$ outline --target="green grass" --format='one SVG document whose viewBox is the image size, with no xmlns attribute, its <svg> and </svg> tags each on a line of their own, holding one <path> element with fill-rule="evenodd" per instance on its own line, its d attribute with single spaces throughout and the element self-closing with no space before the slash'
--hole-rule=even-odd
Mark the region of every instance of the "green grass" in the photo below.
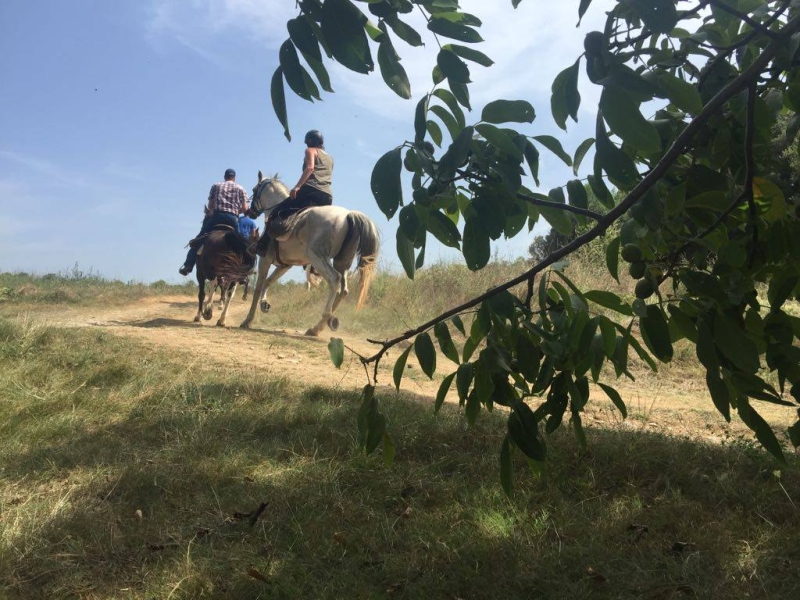
<svg viewBox="0 0 800 600">
<path fill-rule="evenodd" d="M 191 279 L 180 285 L 170 284 L 162 280 L 148 284 L 107 279 L 92 270 L 85 272 L 76 265 L 71 271 L 62 273 L 52 273 L 39 276 L 21 272 L 10 273 L 6 272 L 0 273 L 0 308 L 12 306 L 19 307 L 53 304 L 84 305 L 118 303 L 125 303 L 152 296 L 170 294 L 196 294 L 196 285 Z"/>
<path fill-rule="evenodd" d="M 520 455 L 515 456 L 516 494 L 506 499 L 499 486 L 498 454 L 504 430 L 502 415 L 483 414 L 471 430 L 461 415 L 447 407 L 435 418 L 430 403 L 392 394 L 380 396 L 399 453 L 392 468 L 386 469 L 380 456 L 365 457 L 355 446 L 358 394 L 333 389 L 309 388 L 244 372 L 224 372 L 182 362 L 106 333 L 0 322 L 0 598 L 426 598 L 792 598 L 800 592 L 800 516 L 800 484 L 796 458 L 783 468 L 752 445 L 711 446 L 627 429 L 588 429 L 589 451 L 580 452 L 569 430 L 556 433 L 545 473 L 534 477 Z M 251 527 L 250 520 L 262 503 L 267 505 Z"/>
</svg>

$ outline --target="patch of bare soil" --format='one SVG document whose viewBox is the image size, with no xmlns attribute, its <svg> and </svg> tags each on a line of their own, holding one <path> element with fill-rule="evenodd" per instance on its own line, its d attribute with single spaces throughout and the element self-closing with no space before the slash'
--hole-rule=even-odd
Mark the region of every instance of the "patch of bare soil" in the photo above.
<svg viewBox="0 0 800 600">
<path fill-rule="evenodd" d="M 161 296 L 113 307 L 70 307 L 37 311 L 30 316 L 47 324 L 72 327 L 98 327 L 112 334 L 136 339 L 148 346 L 184 356 L 194 364 L 240 372 L 257 369 L 265 374 L 287 378 L 302 385 L 318 385 L 360 390 L 367 381 L 366 371 L 353 352 L 347 352 L 341 369 L 336 369 L 330 361 L 327 345 L 330 337 L 341 337 L 347 347 L 362 355 L 371 355 L 379 348 L 360 337 L 348 335 L 345 322 L 339 332 L 324 332 L 319 338 L 306 337 L 300 330 L 283 328 L 268 315 L 258 315 L 250 330 L 238 328 L 251 304 L 238 298 L 232 301 L 227 318 L 230 327 L 215 327 L 218 310 L 211 321 L 193 323 L 197 301 L 188 296 Z M 624 421 L 599 388 L 592 389 L 593 401 L 587 407 L 583 423 L 588 426 L 619 427 L 645 430 L 700 439 L 715 443 L 749 443 L 755 437 L 735 416 L 729 425 L 715 409 L 702 382 L 689 378 L 685 381 L 661 380 L 653 373 L 636 382 L 621 380 L 613 383 L 627 404 L 628 418 Z M 411 354 L 400 389 L 432 405 L 442 377 L 450 371 L 446 369 L 432 381 L 426 378 Z M 797 413 L 793 408 L 758 402 L 756 409 L 784 440 L 786 427 L 794 422 Z M 392 371 L 395 359 L 404 348 L 390 350 L 381 362 L 378 374 L 379 385 L 387 391 L 393 390 Z M 457 402 L 457 396 L 451 392 L 447 401 Z"/>
</svg>

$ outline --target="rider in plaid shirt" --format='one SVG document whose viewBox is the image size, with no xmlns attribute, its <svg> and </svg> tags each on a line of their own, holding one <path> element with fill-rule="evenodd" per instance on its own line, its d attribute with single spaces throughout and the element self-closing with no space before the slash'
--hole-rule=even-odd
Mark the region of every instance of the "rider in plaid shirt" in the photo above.
<svg viewBox="0 0 800 600">
<path fill-rule="evenodd" d="M 199 236 L 212 230 L 216 226 L 222 224 L 228 225 L 238 232 L 238 215 L 248 211 L 247 194 L 244 188 L 235 182 L 236 172 L 232 169 L 226 169 L 224 176 L 224 181 L 214 184 L 211 188 L 206 209 L 206 215 Z M 193 270 L 196 260 L 196 249 L 190 248 L 184 264 L 179 269 L 179 274 L 186 275 Z"/>
</svg>

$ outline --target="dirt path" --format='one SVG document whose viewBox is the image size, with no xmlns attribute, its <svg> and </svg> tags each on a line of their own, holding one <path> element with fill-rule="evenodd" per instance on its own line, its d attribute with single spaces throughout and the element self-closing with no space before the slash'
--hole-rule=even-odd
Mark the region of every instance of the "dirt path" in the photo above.
<svg viewBox="0 0 800 600">
<path fill-rule="evenodd" d="M 197 362 L 240 371 L 258 363 L 265 374 L 286 377 L 301 384 L 332 386 L 344 389 L 360 389 L 367 381 L 364 369 L 352 352 L 347 352 L 342 369 L 335 369 L 330 360 L 327 345 L 331 336 L 341 337 L 347 347 L 363 355 L 373 354 L 377 347 L 364 339 L 343 333 L 324 332 L 320 338 L 308 338 L 299 330 L 283 328 L 268 322 L 268 317 L 257 318 L 251 330 L 237 328 L 249 309 L 249 302 L 233 300 L 228 315 L 228 323 L 238 325 L 227 328 L 214 327 L 216 319 L 198 324 L 191 322 L 196 310 L 196 301 L 188 296 L 162 296 L 140 300 L 132 304 L 110 307 L 69 307 L 32 312 L 35 320 L 54 325 L 77 327 L 99 327 L 113 334 L 136 339 L 151 347 L 164 349 Z M 587 425 L 615 426 L 644 429 L 708 440 L 717 443 L 753 440 L 753 435 L 736 417 L 728 425 L 715 410 L 701 382 L 690 379 L 683 385 L 675 381 L 661 381 L 651 375 L 643 385 L 620 380 L 615 385 L 628 406 L 628 418 L 624 423 L 602 393 L 593 389 L 597 399 L 588 405 L 584 420 Z M 432 403 L 444 373 L 431 381 L 426 378 L 411 354 L 401 389 Z M 785 438 L 785 427 L 794 422 L 796 412 L 791 408 L 758 402 L 757 409 L 781 436 Z M 393 390 L 392 367 L 401 349 L 388 352 L 379 369 L 379 385 L 386 390 Z M 448 401 L 458 401 L 452 392 Z"/>
</svg>

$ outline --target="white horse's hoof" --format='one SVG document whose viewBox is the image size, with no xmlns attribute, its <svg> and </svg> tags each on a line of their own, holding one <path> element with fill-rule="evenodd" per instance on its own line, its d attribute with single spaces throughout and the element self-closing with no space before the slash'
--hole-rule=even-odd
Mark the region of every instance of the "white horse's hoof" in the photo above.
<svg viewBox="0 0 800 600">
<path fill-rule="evenodd" d="M 305 335 L 307 336 L 314 337 L 318 337 L 318 333 L 312 328 L 310 328 L 306 331 Z"/>
<path fill-rule="evenodd" d="M 203 317 L 206 321 L 211 319 L 213 315 L 213 310 L 210 308 L 208 308 L 203 311 Z"/>
<path fill-rule="evenodd" d="M 262 301 L 260 305 L 261 312 L 268 313 L 271 307 L 270 303 L 266 301 Z"/>
<path fill-rule="evenodd" d="M 219 320 L 216 324 L 217 327 L 224 327 L 226 326 L 224 322 L 220 321 Z"/>
<path fill-rule="evenodd" d="M 332 316 L 328 319 L 327 323 L 329 328 L 333 331 L 337 331 L 339 327 L 339 319 L 334 316 Z"/>
</svg>

